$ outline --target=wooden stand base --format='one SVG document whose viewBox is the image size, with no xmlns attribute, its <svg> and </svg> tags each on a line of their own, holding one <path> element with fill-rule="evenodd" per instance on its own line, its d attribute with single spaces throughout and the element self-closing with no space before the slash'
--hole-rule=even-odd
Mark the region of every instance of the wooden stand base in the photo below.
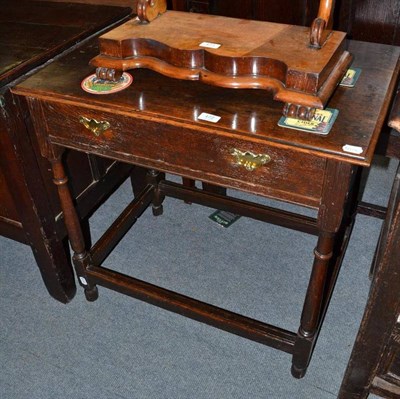
<svg viewBox="0 0 400 399">
<path fill-rule="evenodd" d="M 311 119 L 316 109 L 323 109 L 353 59 L 345 49 L 345 33 L 333 31 L 322 48 L 316 48 L 310 45 L 310 30 L 304 27 L 181 12 L 168 11 L 150 23 L 134 19 L 100 37 L 100 55 L 91 60 L 91 64 L 97 67 L 98 78 L 113 80 L 118 79 L 123 71 L 138 68 L 148 68 L 169 77 L 187 80 L 198 80 L 211 85 L 239 89 L 262 89 L 272 92 L 275 100 L 285 103 L 283 115 L 304 119 Z"/>
</svg>

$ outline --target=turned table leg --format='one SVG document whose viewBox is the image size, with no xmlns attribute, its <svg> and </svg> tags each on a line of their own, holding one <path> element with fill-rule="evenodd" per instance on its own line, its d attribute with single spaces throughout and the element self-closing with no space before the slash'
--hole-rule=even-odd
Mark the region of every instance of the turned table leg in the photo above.
<svg viewBox="0 0 400 399">
<path fill-rule="evenodd" d="M 162 215 L 163 211 L 163 206 L 162 204 L 166 196 L 162 194 L 158 186 L 160 181 L 165 179 L 165 174 L 155 170 L 149 170 L 146 177 L 147 183 L 152 185 L 154 188 L 154 194 L 152 202 L 152 211 L 154 216 Z"/>
<path fill-rule="evenodd" d="M 310 279 L 304 304 L 298 336 L 295 346 L 295 351 L 292 364 L 292 375 L 297 378 L 301 378 L 305 375 L 312 352 L 319 326 L 321 312 L 325 294 L 325 289 L 328 270 L 333 253 L 333 249 L 335 241 L 335 234 L 322 232 L 319 236 L 317 245 L 314 251 L 314 261 Z"/>
<path fill-rule="evenodd" d="M 292 363 L 292 375 L 297 378 L 301 378 L 305 375 L 322 323 L 336 279 L 349 234 L 344 234 L 352 224 L 354 211 L 356 205 L 357 187 L 352 190 L 352 186 L 357 186 L 358 182 L 352 184 L 355 180 L 353 176 L 354 170 L 350 165 L 334 161 L 328 161 L 326 167 L 318 219 L 319 232 L 317 244 L 314 250 L 314 261 L 302 312 L 300 324 L 294 348 Z"/>
<path fill-rule="evenodd" d="M 61 154 L 57 154 L 54 158 L 50 160 L 52 166 L 53 176 L 53 182 L 57 187 L 62 210 L 64 215 L 64 219 L 70 242 L 74 254 L 72 258 L 75 270 L 77 274 L 80 285 L 84 287 L 86 299 L 92 301 L 96 300 L 98 297 L 97 287 L 90 283 L 86 275 L 86 270 L 92 263 L 89 252 L 85 249 L 85 243 L 79 219 L 74 206 L 68 184 L 68 180 L 61 159 Z"/>
</svg>

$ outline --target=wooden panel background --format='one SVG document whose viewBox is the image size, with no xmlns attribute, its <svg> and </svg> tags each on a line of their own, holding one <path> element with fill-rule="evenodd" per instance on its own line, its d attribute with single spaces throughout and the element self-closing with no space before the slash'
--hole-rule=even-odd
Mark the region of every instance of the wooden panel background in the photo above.
<svg viewBox="0 0 400 399">
<path fill-rule="evenodd" d="M 137 0 L 41 0 L 41 1 L 62 2 L 78 3 L 95 4 L 102 5 L 121 6 L 135 8 L 137 3 Z"/>
<path fill-rule="evenodd" d="M 382 42 L 393 44 L 400 45 L 400 36 L 399 32 L 400 26 L 400 0 L 352 0 L 352 18 L 351 35 L 358 39 L 367 41 Z"/>
<path fill-rule="evenodd" d="M 233 17 L 262 20 L 268 21 L 301 25 L 309 25 L 318 13 L 319 0 L 196 0 L 168 0 L 169 8 L 182 11 L 190 11 L 206 12 Z M 346 31 L 351 39 L 400 45 L 400 0 L 336 0 L 335 17 L 335 29 Z M 135 9 L 138 0 L 68 0 L 74 2 L 120 6 L 129 6 Z M 60 2 L 66 0 L 46 0 Z"/>
<path fill-rule="evenodd" d="M 335 17 L 335 29 L 346 31 L 351 39 L 400 45 L 400 0 L 336 0 Z M 178 10 L 196 9 L 196 4 L 206 4 L 210 13 L 234 17 L 247 18 L 302 25 L 309 25 L 318 13 L 319 0 L 197 0 L 172 0 L 173 7 Z"/>
<path fill-rule="evenodd" d="M 226 16 L 302 25 L 310 25 L 318 10 L 319 0 L 194 0 L 168 0 L 169 8 L 184 11 L 195 11 L 206 12 Z M 400 45 L 400 0 L 336 0 L 335 19 L 335 29 L 346 31 L 352 39 Z M 136 9 L 137 0 L 68 0 L 74 2 L 120 6 L 129 6 Z M 46 0 L 60 2 L 66 0 Z"/>
</svg>

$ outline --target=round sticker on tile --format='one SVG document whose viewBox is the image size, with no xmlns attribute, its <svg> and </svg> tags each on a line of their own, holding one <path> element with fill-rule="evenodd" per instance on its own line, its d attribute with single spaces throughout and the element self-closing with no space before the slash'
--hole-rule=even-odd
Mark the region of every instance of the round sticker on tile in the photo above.
<svg viewBox="0 0 400 399">
<path fill-rule="evenodd" d="M 119 80 L 114 82 L 97 78 L 96 74 L 93 74 L 84 79 L 81 84 L 82 89 L 87 92 L 94 94 L 101 94 L 99 95 L 107 94 L 111 94 L 116 92 L 121 91 L 130 86 L 133 81 L 133 77 L 128 73 L 124 72 Z"/>
</svg>

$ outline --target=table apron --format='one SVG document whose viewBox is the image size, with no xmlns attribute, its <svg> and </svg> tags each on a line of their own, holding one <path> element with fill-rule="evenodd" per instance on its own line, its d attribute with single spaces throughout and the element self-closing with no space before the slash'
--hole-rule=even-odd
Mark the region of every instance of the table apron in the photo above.
<svg viewBox="0 0 400 399">
<path fill-rule="evenodd" d="M 168 124 L 156 120 L 118 114 L 66 104 L 43 102 L 41 106 L 46 123 L 46 139 L 55 144 L 166 172 L 252 193 L 309 207 L 318 208 L 321 199 L 326 159 L 315 155 L 275 146 L 270 142 L 236 133 L 230 134 L 217 131 L 210 131 L 209 127 L 201 124 L 197 126 Z M 232 154 L 236 151 L 251 157 L 265 157 L 270 160 L 264 165 L 250 170 L 254 165 L 238 164 L 237 157 Z M 94 124 L 102 122 L 108 128 L 101 132 L 93 132 L 82 123 L 82 118 Z"/>
</svg>

